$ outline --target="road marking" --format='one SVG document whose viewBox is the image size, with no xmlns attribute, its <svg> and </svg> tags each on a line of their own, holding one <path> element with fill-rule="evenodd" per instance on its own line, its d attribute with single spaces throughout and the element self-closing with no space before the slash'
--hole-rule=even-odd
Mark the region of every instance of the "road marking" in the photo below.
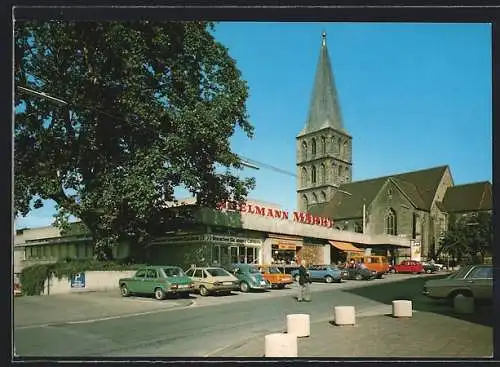
<svg viewBox="0 0 500 367">
<path fill-rule="evenodd" d="M 165 309 L 161 309 L 130 314 L 111 316 L 107 317 L 84 320 L 74 321 L 68 321 L 51 323 L 47 324 L 31 325 L 15 327 L 16 330 L 22 330 L 38 328 L 44 328 L 53 326 L 57 326 L 77 324 L 85 324 L 118 319 L 123 319 L 133 317 L 170 311 L 183 309 L 191 307 L 197 304 L 193 300 L 189 305 L 178 307 L 173 306 Z"/>
</svg>

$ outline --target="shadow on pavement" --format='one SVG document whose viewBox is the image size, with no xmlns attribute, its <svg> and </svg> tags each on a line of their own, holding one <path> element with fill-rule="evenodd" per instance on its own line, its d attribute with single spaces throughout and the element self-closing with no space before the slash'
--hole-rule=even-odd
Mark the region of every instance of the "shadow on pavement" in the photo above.
<svg viewBox="0 0 500 367">
<path fill-rule="evenodd" d="M 430 279 L 440 279 L 448 275 L 437 275 L 430 277 L 425 277 L 415 276 L 415 278 L 396 282 L 377 285 L 373 285 L 369 287 L 365 287 L 341 290 L 344 292 L 349 293 L 388 305 L 392 305 L 392 300 L 411 300 L 413 305 L 413 310 L 423 312 L 428 312 L 456 318 L 462 320 L 473 323 L 491 327 L 493 326 L 493 316 L 494 311 L 493 304 L 478 304 L 474 314 L 470 315 L 463 315 L 454 313 L 453 308 L 444 301 L 431 299 L 421 294 L 425 282 Z"/>
</svg>

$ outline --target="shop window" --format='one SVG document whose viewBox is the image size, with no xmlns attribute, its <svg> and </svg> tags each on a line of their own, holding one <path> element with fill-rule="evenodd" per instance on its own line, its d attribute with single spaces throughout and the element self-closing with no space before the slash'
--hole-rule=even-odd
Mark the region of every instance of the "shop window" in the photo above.
<svg viewBox="0 0 500 367">
<path fill-rule="evenodd" d="M 212 248 L 212 262 L 215 264 L 220 264 L 221 261 L 220 256 L 221 249 L 220 246 L 216 245 L 213 245 Z"/>
<path fill-rule="evenodd" d="M 238 263 L 238 248 L 236 247 L 230 247 L 230 262 L 233 263 Z"/>
</svg>

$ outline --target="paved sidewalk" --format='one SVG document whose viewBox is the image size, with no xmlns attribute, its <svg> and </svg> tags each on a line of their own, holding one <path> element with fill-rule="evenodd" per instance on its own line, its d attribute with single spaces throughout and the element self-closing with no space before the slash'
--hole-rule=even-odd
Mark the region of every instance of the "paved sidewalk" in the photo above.
<svg viewBox="0 0 500 367">
<path fill-rule="evenodd" d="M 435 357 L 440 358 L 491 357 L 493 353 L 493 328 L 476 322 L 467 321 L 451 316 L 427 312 L 414 312 L 413 317 L 409 319 L 397 319 L 387 315 L 357 317 L 357 326 L 336 326 L 328 321 L 319 321 L 311 320 L 311 337 L 298 339 L 298 357 L 332 357 L 336 358 L 349 357 Z M 224 357 L 264 357 L 264 335 L 260 335 L 242 344 L 233 346 L 221 351 L 215 356 Z M 280 332 L 285 330 L 276 330 Z"/>
</svg>

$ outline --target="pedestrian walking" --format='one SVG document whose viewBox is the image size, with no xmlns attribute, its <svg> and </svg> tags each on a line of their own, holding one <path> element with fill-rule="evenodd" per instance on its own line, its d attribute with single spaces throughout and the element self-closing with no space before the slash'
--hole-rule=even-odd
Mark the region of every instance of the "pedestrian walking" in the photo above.
<svg viewBox="0 0 500 367">
<path fill-rule="evenodd" d="M 302 259 L 299 269 L 299 292 L 298 299 L 297 297 L 298 302 L 307 301 L 307 302 L 311 301 L 311 297 L 310 286 L 311 280 L 308 272 L 306 268 L 306 261 Z"/>
</svg>

